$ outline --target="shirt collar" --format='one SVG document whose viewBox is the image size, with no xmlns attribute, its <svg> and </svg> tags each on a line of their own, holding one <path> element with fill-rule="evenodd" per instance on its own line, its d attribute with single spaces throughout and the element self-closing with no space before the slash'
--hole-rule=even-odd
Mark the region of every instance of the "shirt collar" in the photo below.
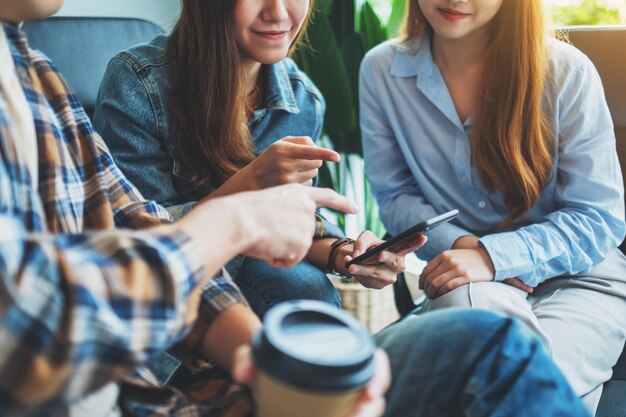
<svg viewBox="0 0 626 417">
<path fill-rule="evenodd" d="M 265 103 L 266 110 L 273 110 L 278 109 L 286 111 L 290 113 L 299 113 L 300 111 L 297 103 L 288 71 L 284 62 L 280 61 L 278 63 L 267 65 L 266 69 L 268 78 L 267 91 Z"/>
<path fill-rule="evenodd" d="M 397 45 L 396 50 L 390 71 L 392 76 L 403 78 L 421 76 L 426 77 L 430 77 L 436 65 L 431 54 L 430 35 L 426 34 L 424 36 L 411 41 L 405 44 Z"/>
<path fill-rule="evenodd" d="M 11 49 L 14 54 L 16 53 L 23 58 L 28 57 L 28 45 L 25 34 L 22 30 L 22 23 L 15 23 L 4 21 L 0 21 L 2 25 L 8 42 Z"/>
<path fill-rule="evenodd" d="M 424 35 L 406 44 L 398 45 L 393 60 L 390 71 L 391 75 L 400 78 L 407 78 L 416 77 L 416 87 L 459 129 L 464 131 L 472 125 L 474 120 L 472 116 L 463 122 L 460 120 L 451 97 L 437 65 L 434 60 L 431 50 L 431 36 L 427 31 Z"/>
</svg>

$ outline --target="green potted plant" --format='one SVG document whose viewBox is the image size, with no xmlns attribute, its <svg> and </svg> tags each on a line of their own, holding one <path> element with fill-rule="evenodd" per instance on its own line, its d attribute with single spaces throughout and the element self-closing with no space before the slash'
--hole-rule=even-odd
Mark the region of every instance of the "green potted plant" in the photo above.
<svg viewBox="0 0 626 417">
<path fill-rule="evenodd" d="M 301 69 L 308 73 L 324 95 L 327 105 L 322 143 L 326 146 L 332 147 L 343 155 L 342 162 L 337 165 L 325 165 L 320 175 L 321 185 L 330 186 L 355 200 L 362 207 L 359 216 L 348 218 L 338 213 L 326 214 L 337 219 L 338 224 L 349 234 L 353 235 L 364 229 L 371 230 L 381 237 L 385 234 L 385 229 L 379 219 L 378 209 L 365 176 L 363 167 L 361 137 L 359 122 L 358 78 L 360 62 L 367 51 L 395 34 L 400 23 L 404 10 L 405 0 L 392 0 L 391 5 L 391 13 L 386 22 L 382 22 L 369 1 L 345 0 L 319 0 L 316 13 L 307 32 L 308 46 L 297 50 L 294 57 Z"/>
</svg>

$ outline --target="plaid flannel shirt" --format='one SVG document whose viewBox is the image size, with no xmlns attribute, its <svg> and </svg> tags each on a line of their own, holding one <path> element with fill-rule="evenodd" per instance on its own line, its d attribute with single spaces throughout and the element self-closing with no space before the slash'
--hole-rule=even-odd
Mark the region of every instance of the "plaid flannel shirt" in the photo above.
<svg viewBox="0 0 626 417">
<path fill-rule="evenodd" d="M 6 99 L 0 94 L 0 416 L 14 416 L 31 414 L 42 415 L 82 397 L 112 381 L 119 381 L 135 369 L 184 337 L 194 324 L 206 325 L 228 305 L 245 302 L 237 287 L 225 277 L 205 280 L 204 261 L 187 236 L 160 225 L 171 222 L 168 213 L 154 202 L 147 202 L 118 170 L 101 138 L 95 133 L 87 116 L 56 70 L 47 59 L 28 49 L 25 37 L 16 25 L 4 24 L 17 72 L 33 114 L 37 135 L 39 168 L 38 189 L 34 189 L 26 162 L 20 159 L 13 145 L 11 124 Z"/>
</svg>

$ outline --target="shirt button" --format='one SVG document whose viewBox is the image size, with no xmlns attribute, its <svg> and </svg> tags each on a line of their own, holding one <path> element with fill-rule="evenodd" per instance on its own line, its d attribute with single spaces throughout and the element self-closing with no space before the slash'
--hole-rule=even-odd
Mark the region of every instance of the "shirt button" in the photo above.
<svg viewBox="0 0 626 417">
<path fill-rule="evenodd" d="M 461 177 L 462 182 L 467 183 L 469 180 L 468 176 L 465 176 L 465 175 Z"/>
<path fill-rule="evenodd" d="M 479 207 L 481 208 L 485 208 L 486 206 L 486 202 L 481 200 L 478 204 Z"/>
</svg>

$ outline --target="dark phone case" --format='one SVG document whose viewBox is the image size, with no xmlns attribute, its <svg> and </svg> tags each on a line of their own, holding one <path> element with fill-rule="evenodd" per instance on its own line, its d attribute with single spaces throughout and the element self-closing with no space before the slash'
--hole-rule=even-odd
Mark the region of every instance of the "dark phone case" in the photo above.
<svg viewBox="0 0 626 417">
<path fill-rule="evenodd" d="M 346 263 L 345 267 L 347 268 L 354 264 L 361 264 L 368 259 L 375 256 L 379 253 L 385 250 L 389 250 L 398 247 L 407 240 L 413 238 L 415 234 L 423 233 L 437 226 L 453 219 L 458 216 L 459 211 L 455 209 L 422 222 L 406 230 L 386 241 L 378 246 L 367 251 L 356 258 Z"/>
</svg>

